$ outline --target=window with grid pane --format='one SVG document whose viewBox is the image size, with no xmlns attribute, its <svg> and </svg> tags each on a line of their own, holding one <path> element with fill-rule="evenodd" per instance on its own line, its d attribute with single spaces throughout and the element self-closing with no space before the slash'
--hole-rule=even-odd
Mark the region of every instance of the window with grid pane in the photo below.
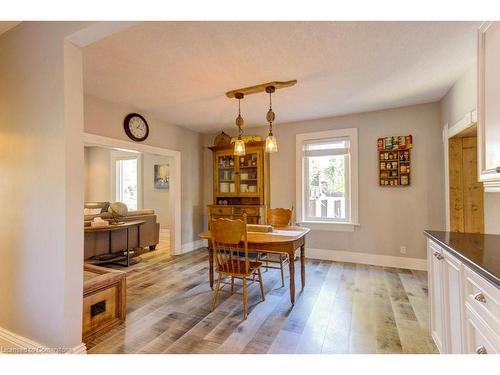
<svg viewBox="0 0 500 375">
<path fill-rule="evenodd" d="M 357 149 L 357 129 L 341 129 L 329 131 L 297 135 L 297 166 L 303 170 L 298 171 L 300 180 L 298 187 L 300 195 L 297 202 L 297 218 L 299 222 L 332 224 L 339 223 L 357 223 L 357 186 L 353 186 L 358 179 L 353 179 L 353 170 L 357 171 L 357 158 L 353 154 Z"/>
</svg>

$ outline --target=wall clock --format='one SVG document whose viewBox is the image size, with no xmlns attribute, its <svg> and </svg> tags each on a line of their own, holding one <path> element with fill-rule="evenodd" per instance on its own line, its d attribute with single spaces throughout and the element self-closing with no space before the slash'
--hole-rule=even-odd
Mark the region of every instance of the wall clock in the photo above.
<svg viewBox="0 0 500 375">
<path fill-rule="evenodd" d="M 126 116 L 124 120 L 124 129 L 128 137 L 134 141 L 141 142 L 148 138 L 149 132 L 149 127 L 144 117 L 139 114 L 135 113 L 131 113 Z"/>
</svg>

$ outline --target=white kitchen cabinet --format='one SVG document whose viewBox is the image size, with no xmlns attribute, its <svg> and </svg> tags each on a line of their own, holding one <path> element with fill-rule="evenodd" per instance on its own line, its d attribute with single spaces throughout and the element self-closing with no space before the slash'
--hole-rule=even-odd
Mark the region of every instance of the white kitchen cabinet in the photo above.
<svg viewBox="0 0 500 375">
<path fill-rule="evenodd" d="M 438 349 L 442 354 L 445 350 L 444 333 L 444 311 L 443 280 L 443 265 L 442 261 L 444 258 L 442 254 L 442 249 L 429 239 L 428 242 L 428 263 L 429 265 L 428 276 L 430 311 L 430 325 L 431 335 Z"/>
<path fill-rule="evenodd" d="M 466 306 L 466 341 L 464 351 L 464 353 L 473 354 L 499 354 L 500 343 L 497 336 L 492 331 L 484 322 L 477 313 L 472 310 L 469 306 Z"/>
<path fill-rule="evenodd" d="M 464 331 L 462 315 L 462 276 L 462 267 L 461 262 L 444 250 L 443 251 L 442 268 L 443 276 L 443 293 L 444 315 L 444 328 L 446 340 L 445 344 L 446 352 L 454 354 L 462 353 L 464 349 L 463 332 Z"/>
<path fill-rule="evenodd" d="M 499 103 L 500 93 L 500 71 L 498 68 L 500 65 L 500 22 L 486 22 L 480 28 L 478 34 L 478 130 L 478 157 L 479 179 L 484 182 L 485 191 L 491 191 L 500 192 L 500 107 Z"/>
<path fill-rule="evenodd" d="M 487 354 L 492 353 L 500 353 L 500 290 L 494 285 L 473 271 L 449 251 L 432 240 L 428 238 L 428 268 L 430 323 L 431 334 L 440 352 L 448 354 L 467 353 Z"/>
</svg>

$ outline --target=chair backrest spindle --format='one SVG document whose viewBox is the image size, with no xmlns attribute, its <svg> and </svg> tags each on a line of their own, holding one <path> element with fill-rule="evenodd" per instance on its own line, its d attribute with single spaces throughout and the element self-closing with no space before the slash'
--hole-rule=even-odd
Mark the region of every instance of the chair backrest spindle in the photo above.
<svg viewBox="0 0 500 375">
<path fill-rule="evenodd" d="M 234 220 L 222 218 L 218 219 L 210 219 L 209 228 L 211 235 L 212 246 L 214 250 L 214 256 L 218 270 L 222 270 L 229 273 L 242 274 L 247 273 L 249 269 L 248 242 L 247 235 L 247 220 L 245 214 L 242 220 Z M 243 270 L 241 262 L 244 258 L 244 268 Z"/>
<path fill-rule="evenodd" d="M 276 227 L 283 227 L 288 226 L 291 224 L 293 209 L 277 208 L 272 209 L 266 209 L 266 220 L 267 224 Z"/>
</svg>

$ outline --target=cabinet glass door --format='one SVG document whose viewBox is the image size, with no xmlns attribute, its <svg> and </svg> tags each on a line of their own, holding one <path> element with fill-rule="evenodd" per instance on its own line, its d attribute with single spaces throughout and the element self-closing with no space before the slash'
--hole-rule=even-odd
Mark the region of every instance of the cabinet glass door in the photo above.
<svg viewBox="0 0 500 375">
<path fill-rule="evenodd" d="M 216 158 L 217 168 L 217 179 L 216 183 L 215 188 L 218 194 L 223 195 L 232 195 L 236 194 L 236 160 L 234 155 L 230 154 L 217 154 Z"/>
<path fill-rule="evenodd" d="M 256 151 L 248 151 L 246 155 L 240 156 L 238 160 L 239 174 L 238 188 L 240 195 L 247 196 L 259 196 L 261 187 L 261 171 L 259 167 L 260 161 L 260 153 Z"/>
</svg>

